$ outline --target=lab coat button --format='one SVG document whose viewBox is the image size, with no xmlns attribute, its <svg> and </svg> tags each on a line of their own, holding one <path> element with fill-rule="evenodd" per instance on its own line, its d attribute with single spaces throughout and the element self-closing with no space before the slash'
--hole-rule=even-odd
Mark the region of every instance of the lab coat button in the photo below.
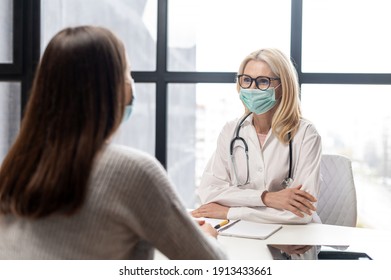
<svg viewBox="0 0 391 280">
<path fill-rule="evenodd" d="M 259 172 L 263 173 L 261 172 L 263 172 L 263 168 L 261 166 L 259 169 Z"/>
</svg>

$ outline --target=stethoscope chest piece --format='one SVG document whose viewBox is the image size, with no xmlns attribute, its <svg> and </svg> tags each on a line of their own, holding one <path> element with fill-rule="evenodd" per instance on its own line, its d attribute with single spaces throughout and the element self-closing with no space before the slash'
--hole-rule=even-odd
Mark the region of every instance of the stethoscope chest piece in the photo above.
<svg viewBox="0 0 391 280">
<path fill-rule="evenodd" d="M 282 187 L 286 188 L 290 186 L 292 184 L 293 180 L 292 178 L 288 177 L 284 179 L 281 184 L 282 186 Z"/>
</svg>

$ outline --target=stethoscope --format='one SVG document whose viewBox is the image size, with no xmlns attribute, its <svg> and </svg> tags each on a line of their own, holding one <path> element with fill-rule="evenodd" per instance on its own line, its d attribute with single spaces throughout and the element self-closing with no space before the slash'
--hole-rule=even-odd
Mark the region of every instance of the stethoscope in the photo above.
<svg viewBox="0 0 391 280">
<path fill-rule="evenodd" d="M 230 143 L 230 154 L 231 160 L 233 167 L 235 179 L 237 183 L 237 186 L 241 186 L 245 185 L 249 183 L 249 164 L 248 145 L 244 138 L 240 137 L 239 134 L 241 128 L 243 123 L 247 118 L 249 116 L 253 113 L 251 112 L 250 112 L 241 119 L 238 123 L 235 129 L 234 137 L 232 139 Z M 245 183 L 241 184 L 240 184 L 236 166 L 235 158 L 233 154 L 234 146 L 237 141 L 242 143 L 243 144 L 246 157 L 246 162 L 247 172 L 246 179 Z M 292 175 L 292 140 L 290 140 L 289 143 L 289 169 L 288 176 L 285 178 L 281 184 L 284 188 L 289 186 L 293 180 Z M 290 132 L 288 135 L 290 139 Z"/>
</svg>

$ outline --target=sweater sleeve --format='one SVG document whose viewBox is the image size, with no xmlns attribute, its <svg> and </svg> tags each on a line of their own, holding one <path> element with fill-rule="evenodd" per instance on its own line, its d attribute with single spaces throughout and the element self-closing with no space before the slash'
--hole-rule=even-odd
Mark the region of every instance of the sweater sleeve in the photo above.
<svg viewBox="0 0 391 280">
<path fill-rule="evenodd" d="M 128 177 L 134 187 L 128 194 L 131 202 L 129 214 L 131 216 L 132 226 L 142 240 L 145 240 L 151 244 L 170 259 L 222 259 L 226 258 L 225 254 L 220 248 L 217 241 L 209 237 L 202 232 L 198 224 L 192 219 L 177 195 L 162 166 L 153 158 L 144 157 L 142 160 L 138 160 L 137 164 L 128 167 Z"/>
</svg>

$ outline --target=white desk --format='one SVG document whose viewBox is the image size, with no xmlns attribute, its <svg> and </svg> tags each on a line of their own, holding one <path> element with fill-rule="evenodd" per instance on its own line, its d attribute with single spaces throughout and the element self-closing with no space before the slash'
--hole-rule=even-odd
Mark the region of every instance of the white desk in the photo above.
<svg viewBox="0 0 391 280">
<path fill-rule="evenodd" d="M 312 223 L 305 225 L 284 225 L 281 229 L 265 240 L 260 240 L 241 238 L 222 236 L 218 236 L 218 240 L 228 255 L 229 259 L 240 260 L 249 260 L 253 259 L 264 260 L 271 260 L 272 256 L 267 246 L 269 244 L 283 244 L 290 245 L 294 244 L 307 245 L 349 245 L 348 251 L 365 252 L 375 260 L 387 260 L 391 251 L 391 232 L 387 231 L 383 231 L 361 228 L 355 228 Z M 165 257 L 159 252 L 157 252 L 155 259 L 165 259 Z"/>
<path fill-rule="evenodd" d="M 389 258 L 389 254 L 391 251 L 391 232 L 360 228 L 356 228 L 319 224 L 312 223 L 307 225 L 285 225 L 277 232 L 265 240 L 259 240 L 219 236 L 218 239 L 227 253 L 230 259 L 253 259 L 268 260 L 273 258 L 266 244 L 285 244 L 289 245 L 293 244 L 308 245 L 350 245 L 348 249 L 350 251 L 364 252 L 374 259 L 384 260 Z"/>
</svg>

